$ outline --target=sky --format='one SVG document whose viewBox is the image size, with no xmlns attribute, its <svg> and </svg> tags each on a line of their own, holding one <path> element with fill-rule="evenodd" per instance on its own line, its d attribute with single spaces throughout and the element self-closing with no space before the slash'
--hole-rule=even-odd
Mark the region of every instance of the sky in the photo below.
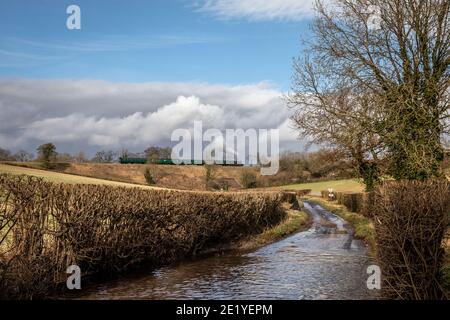
<svg viewBox="0 0 450 320">
<path fill-rule="evenodd" d="M 309 25 L 313 16 L 312 6 L 313 0 L 151 0 L 70 0 L 0 0 L 0 148 L 34 151 L 39 144 L 50 141 L 55 143 L 59 151 L 71 152 L 126 148 L 137 152 L 151 145 L 169 145 L 171 132 L 176 128 L 191 127 L 194 120 L 203 120 L 209 128 L 249 128 L 280 129 L 282 147 L 297 150 L 305 145 L 297 137 L 288 120 L 290 113 L 280 96 L 291 88 L 292 59 L 300 55 L 302 48 L 301 39 L 310 39 Z M 81 30 L 68 30 L 66 7 L 77 4 L 81 10 Z"/>
</svg>

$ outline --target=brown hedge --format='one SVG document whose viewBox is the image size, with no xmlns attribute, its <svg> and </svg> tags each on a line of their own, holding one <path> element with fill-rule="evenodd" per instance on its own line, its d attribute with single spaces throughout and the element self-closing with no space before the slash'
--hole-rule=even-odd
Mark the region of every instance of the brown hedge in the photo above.
<svg viewBox="0 0 450 320">
<path fill-rule="evenodd" d="M 349 211 L 362 214 L 370 218 L 372 210 L 371 204 L 373 203 L 373 197 L 371 193 L 342 192 L 336 192 L 332 191 L 333 198 L 337 203 L 345 206 Z M 329 199 L 329 192 L 325 190 L 321 190 L 321 198 Z"/>
<path fill-rule="evenodd" d="M 375 207 L 374 209 L 375 201 L 375 194 L 372 190 L 372 192 L 367 192 L 363 193 L 361 199 L 362 203 L 359 205 L 359 209 L 358 213 L 359 213 L 368 218 L 373 218 Z"/>
<path fill-rule="evenodd" d="M 0 175 L 0 297 L 13 297 L 25 299 L 44 296 L 66 280 L 66 268 L 73 264 L 80 266 L 84 275 L 113 275 L 145 264 L 156 266 L 197 254 L 205 249 L 241 238 L 246 235 L 258 233 L 282 220 L 286 215 L 280 208 L 282 193 L 220 193 L 182 192 L 166 190 L 145 190 L 138 188 L 123 188 L 107 186 L 54 184 L 33 177 Z"/>
<path fill-rule="evenodd" d="M 298 190 L 296 191 L 297 195 L 297 196 L 301 197 L 311 194 L 312 190 L 313 189 L 301 189 L 303 190 Z"/>
<path fill-rule="evenodd" d="M 399 182 L 385 182 L 374 194 L 373 210 L 378 250 L 378 260 L 382 270 L 384 295 L 389 298 L 412 299 L 442 299 L 443 295 L 440 285 L 440 270 L 443 260 L 444 250 L 442 246 L 445 233 L 448 225 L 450 212 L 450 185 L 448 181 L 403 181 Z"/>
<path fill-rule="evenodd" d="M 340 192 L 336 193 L 336 199 L 338 203 L 343 205 L 346 206 L 349 211 L 354 212 L 361 212 L 363 207 L 364 198 L 364 194 L 362 193 L 351 193 Z"/>
</svg>

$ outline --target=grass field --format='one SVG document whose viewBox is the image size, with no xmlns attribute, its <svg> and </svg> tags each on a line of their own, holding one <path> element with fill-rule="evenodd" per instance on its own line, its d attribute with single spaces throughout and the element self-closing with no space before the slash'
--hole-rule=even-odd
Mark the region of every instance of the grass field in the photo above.
<svg viewBox="0 0 450 320">
<path fill-rule="evenodd" d="M 320 195 L 321 190 L 326 190 L 331 187 L 335 191 L 342 192 L 346 191 L 353 192 L 360 192 L 364 191 L 364 185 L 356 180 L 352 179 L 347 179 L 345 180 L 323 181 L 319 182 L 290 185 L 283 186 L 282 189 L 299 190 L 306 189 L 310 189 L 312 190 L 311 194 L 316 195 Z"/>
<path fill-rule="evenodd" d="M 59 183 L 107 185 L 132 187 L 153 188 L 155 187 L 146 186 L 143 176 L 143 167 L 134 165 L 119 165 L 115 164 L 105 165 L 92 165 L 86 164 L 69 166 L 66 172 L 50 171 L 38 169 L 34 163 L 28 164 L 28 167 L 0 163 L 0 173 L 22 174 L 45 178 L 48 181 Z M 164 178 L 173 183 L 161 183 L 162 187 L 176 189 L 183 187 L 185 189 L 196 189 L 194 186 L 203 185 L 204 168 L 193 166 L 185 166 L 181 167 L 171 166 L 159 166 L 154 168 L 161 171 L 165 169 Z M 276 189 L 288 189 L 292 190 L 311 189 L 313 195 L 320 195 L 320 191 L 332 188 L 336 191 L 340 191 L 359 192 L 364 190 L 364 185 L 356 180 L 350 179 L 345 180 L 339 180 L 288 185 L 274 188 Z M 238 180 L 239 174 L 241 168 L 223 168 L 219 167 L 217 170 L 221 177 L 228 177 L 232 180 Z M 191 187 L 185 186 L 181 181 L 188 182 Z M 174 181 L 178 184 L 173 185 Z"/>
<path fill-rule="evenodd" d="M 22 174 L 27 175 L 39 177 L 43 178 L 48 181 L 57 183 L 80 184 L 110 185 L 114 186 L 131 187 L 139 187 L 143 188 L 152 189 L 153 187 L 136 184 L 126 183 L 114 181 L 100 179 L 81 176 L 68 174 L 37 169 L 14 166 L 4 164 L 0 164 L 0 173 L 6 173 L 18 175 Z"/>
<path fill-rule="evenodd" d="M 54 163 L 51 171 L 61 173 L 104 180 L 108 180 L 125 183 L 147 185 L 144 175 L 145 169 L 148 168 L 152 174 L 157 187 L 172 189 L 195 190 L 205 190 L 205 177 L 206 171 L 204 166 L 182 166 L 160 165 L 148 164 L 144 165 L 136 164 L 102 163 Z M 242 187 L 239 182 L 244 169 L 248 168 L 236 167 L 232 167 L 214 166 L 213 173 L 213 180 L 221 184 L 226 182 L 230 190 L 238 190 Z M 41 170 L 41 164 L 37 162 L 29 162 L 27 163 L 5 163 L 5 164 Z M 252 168 L 257 176 L 259 173 L 258 168 Z"/>
</svg>

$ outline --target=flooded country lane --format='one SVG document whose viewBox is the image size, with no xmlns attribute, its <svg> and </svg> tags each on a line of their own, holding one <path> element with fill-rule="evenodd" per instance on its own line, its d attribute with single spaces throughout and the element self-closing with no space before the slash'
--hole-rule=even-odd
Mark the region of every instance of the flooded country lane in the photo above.
<svg viewBox="0 0 450 320">
<path fill-rule="evenodd" d="M 376 299 L 376 292 L 368 290 L 366 286 L 367 275 L 366 268 L 372 263 L 365 246 L 360 240 L 353 239 L 353 233 L 343 220 L 317 205 L 305 202 L 305 209 L 312 215 L 313 223 L 309 230 L 295 234 L 285 239 L 249 253 L 231 252 L 194 261 L 183 262 L 178 265 L 160 268 L 144 276 L 123 279 L 89 288 L 82 299 L 257 299 Z"/>
</svg>

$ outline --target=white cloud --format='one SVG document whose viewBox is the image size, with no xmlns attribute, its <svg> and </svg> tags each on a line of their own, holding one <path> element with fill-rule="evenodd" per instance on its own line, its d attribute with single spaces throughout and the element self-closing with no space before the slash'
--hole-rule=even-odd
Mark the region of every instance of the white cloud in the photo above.
<svg viewBox="0 0 450 320">
<path fill-rule="evenodd" d="M 87 116 L 83 114 L 72 114 L 64 117 L 52 118 L 34 122 L 26 127 L 23 136 L 27 139 L 31 138 L 64 143 L 83 140 L 92 146 L 117 148 L 121 146 L 143 147 L 149 144 L 156 144 L 163 141 L 167 143 L 170 139 L 171 132 L 177 128 L 191 127 L 193 119 L 202 121 L 207 125 L 214 127 L 220 125 L 219 119 L 223 119 L 223 109 L 217 106 L 202 104 L 198 98 L 193 96 L 189 97 L 179 96 L 175 102 L 160 108 L 154 112 L 147 113 L 137 112 L 124 117 L 105 117 Z"/>
<path fill-rule="evenodd" d="M 102 148 L 115 149 L 128 148 L 132 151 L 140 151 L 151 145 L 169 145 L 172 131 L 177 128 L 192 128 L 194 120 L 202 120 L 205 128 L 230 129 L 243 128 L 281 129 L 281 141 L 293 145 L 295 138 L 287 123 L 289 112 L 282 100 L 280 91 L 266 84 L 239 85 L 233 86 L 196 83 L 113 83 L 104 81 L 84 80 L 41 80 L 19 79 L 0 79 L 0 147 L 16 149 L 23 148 L 33 151 L 39 143 L 51 141 L 57 144 L 58 149 L 70 152 L 76 152 L 80 150 L 97 150 Z"/>
<path fill-rule="evenodd" d="M 210 13 L 220 19 L 241 19 L 239 18 L 247 19 L 251 21 L 262 21 L 279 20 L 298 21 L 311 16 L 313 11 L 314 0 L 205 0 L 200 2 L 199 11 Z"/>
</svg>

